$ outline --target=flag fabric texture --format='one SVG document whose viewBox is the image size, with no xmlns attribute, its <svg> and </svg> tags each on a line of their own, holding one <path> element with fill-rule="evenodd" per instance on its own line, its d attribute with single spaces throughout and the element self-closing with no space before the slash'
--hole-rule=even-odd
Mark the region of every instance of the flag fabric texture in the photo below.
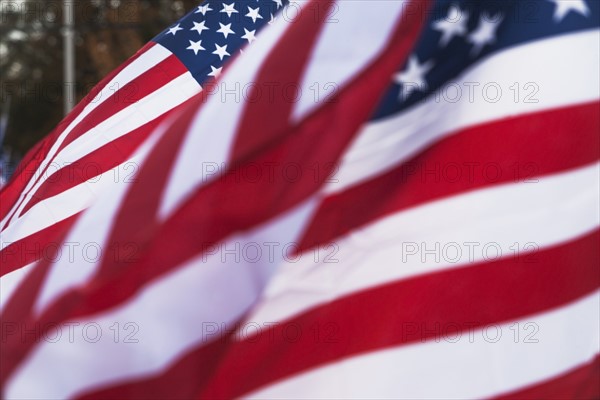
<svg viewBox="0 0 600 400">
<path fill-rule="evenodd" d="M 0 378 L 3 398 L 594 398 L 600 397 L 599 209 L 600 205 L 600 3 L 592 0 L 502 1 L 309 1 L 286 4 L 276 0 L 226 3 L 206 2 L 169 28 L 112 75 L 29 155 L 2 194 L 2 262 Z M 134 79 L 143 79 L 130 103 L 101 98 L 107 94 L 125 96 Z M 90 177 L 85 168 L 94 162 L 102 166 Z M 112 80 L 120 82 L 119 91 L 111 92 Z"/>
</svg>

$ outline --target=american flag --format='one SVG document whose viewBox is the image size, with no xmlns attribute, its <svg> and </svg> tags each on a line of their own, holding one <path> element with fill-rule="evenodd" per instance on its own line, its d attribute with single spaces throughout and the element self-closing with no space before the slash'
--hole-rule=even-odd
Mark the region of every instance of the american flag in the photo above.
<svg viewBox="0 0 600 400">
<path fill-rule="evenodd" d="M 1 379 L 4 398 L 594 398 L 600 397 L 599 199 L 600 107 L 600 3 L 594 0 L 494 1 L 311 1 L 284 4 L 277 1 L 204 3 L 160 35 L 103 83 L 28 158 L 2 195 L 2 328 Z M 101 100 L 118 80 L 120 101 Z M 97 175 L 84 175 L 91 162 L 101 165 Z M 70 178 L 53 174 L 73 170 Z"/>
</svg>

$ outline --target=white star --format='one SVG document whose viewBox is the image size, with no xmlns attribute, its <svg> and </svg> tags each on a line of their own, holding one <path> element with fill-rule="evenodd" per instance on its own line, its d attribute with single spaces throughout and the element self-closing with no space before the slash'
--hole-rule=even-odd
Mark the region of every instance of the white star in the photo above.
<svg viewBox="0 0 600 400">
<path fill-rule="evenodd" d="M 428 87 L 425 75 L 433 68 L 434 64 L 432 60 L 430 60 L 423 64 L 419 64 L 418 56 L 411 56 L 409 59 L 408 64 L 405 70 L 394 75 L 394 81 L 401 86 L 400 95 L 401 100 L 406 100 L 415 90 L 422 91 L 426 91 Z"/>
<path fill-rule="evenodd" d="M 205 16 L 207 11 L 211 11 L 214 10 L 210 8 L 209 4 L 205 4 L 207 5 L 199 6 L 197 7 L 197 11 L 194 12 L 197 13 L 202 13 L 203 16 Z"/>
<path fill-rule="evenodd" d="M 201 46 L 201 42 L 202 40 L 195 42 L 191 40 L 189 40 L 190 46 L 189 45 L 186 49 L 195 51 L 194 52 L 196 56 L 200 50 L 206 50 L 205 48 Z"/>
<path fill-rule="evenodd" d="M 230 56 L 230 53 L 227 52 L 227 45 L 221 46 L 220 46 L 217 44 L 215 44 L 216 50 L 211 53 L 219 56 L 220 60 L 224 60 L 222 59 L 226 56 Z"/>
<path fill-rule="evenodd" d="M 228 4 L 223 3 L 223 9 L 219 12 L 226 13 L 227 13 L 228 17 L 231 17 L 231 14 L 235 13 L 239 13 L 238 12 L 234 7 L 234 3 Z"/>
<path fill-rule="evenodd" d="M 250 17 L 253 21 L 253 23 L 255 23 L 257 19 L 263 19 L 263 18 L 259 13 L 260 9 L 258 6 L 256 9 L 252 9 L 250 6 L 247 7 L 249 11 L 245 16 Z"/>
<path fill-rule="evenodd" d="M 440 39 L 439 45 L 444 47 L 452 40 L 454 36 L 464 36 L 467 32 L 467 24 L 469 16 L 468 11 L 463 11 L 456 5 L 454 4 L 450 6 L 447 17 L 444 18 L 433 23 L 433 29 L 439 31 L 443 34 Z"/>
<path fill-rule="evenodd" d="M 175 25 L 177 26 L 172 27 L 168 30 L 167 34 L 171 34 L 175 36 L 178 31 L 182 30 L 184 29 L 180 27 L 180 24 Z"/>
<path fill-rule="evenodd" d="M 231 29 L 231 23 L 225 25 L 219 22 L 220 28 L 220 29 L 216 31 L 223 34 L 225 38 L 227 38 L 229 34 L 234 34 L 236 33 L 232 30 Z"/>
<path fill-rule="evenodd" d="M 556 23 L 561 22 L 570 11 L 574 11 L 584 16 L 589 17 L 590 11 L 585 1 L 586 0 L 548 0 L 555 4 L 554 15 L 554 19 Z"/>
<path fill-rule="evenodd" d="M 209 30 L 209 28 L 205 26 L 205 21 L 200 22 L 200 23 L 193 21 L 194 27 L 189 30 L 193 31 L 197 31 L 200 36 L 202 32 L 204 30 Z"/>
<path fill-rule="evenodd" d="M 271 0 L 276 3 L 277 7 L 277 9 L 278 9 L 283 6 L 282 1 L 283 0 Z"/>
<path fill-rule="evenodd" d="M 221 74 L 222 67 L 216 68 L 215 67 L 211 65 L 211 73 L 208 74 L 208 76 L 212 76 L 216 78 L 217 77 Z"/>
<path fill-rule="evenodd" d="M 269 20 L 268 24 L 271 25 L 275 22 L 276 18 L 276 16 L 275 18 L 271 12 L 270 17 L 270 22 Z"/>
<path fill-rule="evenodd" d="M 496 39 L 496 31 L 505 17 L 501 14 L 492 17 L 486 13 L 483 13 L 480 18 L 478 27 L 468 36 L 467 41 L 473 44 L 473 46 L 471 53 L 472 56 L 477 56 L 483 48 L 485 46 L 494 43 Z"/>
<path fill-rule="evenodd" d="M 245 39 L 249 42 L 247 43 L 252 43 L 255 39 L 256 41 L 255 34 L 256 30 L 249 31 L 245 28 L 244 27 L 245 34 L 241 38 Z"/>
</svg>

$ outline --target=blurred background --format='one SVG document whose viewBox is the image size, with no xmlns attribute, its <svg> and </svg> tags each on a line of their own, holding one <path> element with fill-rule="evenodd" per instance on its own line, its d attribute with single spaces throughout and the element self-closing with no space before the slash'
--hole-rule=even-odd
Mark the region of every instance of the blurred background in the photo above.
<svg viewBox="0 0 600 400">
<path fill-rule="evenodd" d="M 0 0 L 0 186 L 10 175 L 22 156 L 42 138 L 51 132 L 65 114 L 63 94 L 64 80 L 64 37 L 71 30 L 65 27 L 64 0 Z M 72 26 L 74 49 L 75 104 L 91 90 L 93 86 L 172 22 L 178 19 L 202 1 L 199 0 L 74 0 L 72 4 Z"/>
</svg>

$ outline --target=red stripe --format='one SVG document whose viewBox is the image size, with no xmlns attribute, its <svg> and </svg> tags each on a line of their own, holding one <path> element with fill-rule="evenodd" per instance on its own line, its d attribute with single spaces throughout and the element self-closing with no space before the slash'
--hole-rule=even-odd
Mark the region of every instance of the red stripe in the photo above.
<svg viewBox="0 0 600 400">
<path fill-rule="evenodd" d="M 466 129 L 439 142 L 410 160 L 383 174 L 324 199 L 300 246 L 301 251 L 328 242 L 359 227 L 396 212 L 425 202 L 500 183 L 534 181 L 539 176 L 579 167 L 597 161 L 600 157 L 600 109 L 597 102 L 547 111 L 494 122 Z"/>
<path fill-rule="evenodd" d="M 53 259 L 51 253 L 56 247 L 61 245 L 61 239 L 64 233 L 69 230 L 79 214 L 75 214 L 48 227 L 9 245 L 0 252 L 1 265 L 0 263 L 0 277 L 40 259 L 44 258 Z"/>
<path fill-rule="evenodd" d="M 311 3 L 302 11 L 313 18 L 299 18 L 294 29 L 287 30 L 266 58 L 255 80 L 253 88 L 250 94 L 240 122 L 240 128 L 231 152 L 230 160 L 243 160 L 247 157 L 262 151 L 264 146 L 271 144 L 278 138 L 284 137 L 290 126 L 290 118 L 292 110 L 296 103 L 293 99 L 296 94 L 289 90 L 297 88 L 327 16 L 333 4 L 333 0 L 324 0 Z M 294 42 L 293 51 L 285 47 Z"/>
<path fill-rule="evenodd" d="M 27 327 L 35 327 L 35 321 L 31 316 L 31 311 L 34 305 L 52 264 L 49 260 L 54 259 L 58 257 L 59 247 L 49 247 L 47 252 L 43 254 L 47 257 L 43 262 L 36 264 L 29 274 L 20 282 L 19 286 L 5 304 L 1 314 L 3 326 L 16 325 L 23 323 Z M 2 338 L 2 351 L 0 355 L 0 388 L 2 388 L 7 379 L 30 349 L 31 343 L 21 338 L 19 334 Z M 57 242 L 61 244 L 70 226 L 72 226 L 80 214 L 79 214 L 61 222 L 67 226 L 61 225 L 61 230 L 56 232 L 57 236 Z M 34 337 L 33 341 L 38 341 Z"/>
<path fill-rule="evenodd" d="M 133 185 L 117 212 L 109 238 L 108 245 L 127 252 L 127 254 L 117 254 L 103 259 L 97 275 L 94 280 L 113 282 L 123 270 L 128 268 L 137 260 L 131 258 L 130 250 L 118 245 L 122 243 L 137 243 L 137 253 L 144 253 L 152 235 L 155 232 L 160 222 L 157 217 L 159 207 L 162 200 L 162 194 L 178 156 L 180 148 L 196 115 L 197 111 L 204 103 L 204 96 L 200 95 L 187 101 L 182 113 L 175 118 L 173 123 L 155 146 L 153 150 L 144 163 L 136 179 L 137 184 Z"/>
<path fill-rule="evenodd" d="M 13 176 L 10 182 L 4 187 L 0 193 L 0 219 L 4 219 L 12 209 L 17 207 L 17 202 L 21 194 L 29 181 L 33 178 L 35 183 L 43 175 L 43 171 L 40 175 L 34 177 L 35 173 L 48 154 L 52 146 L 65 130 L 81 113 L 86 106 L 95 99 L 96 95 L 120 72 L 156 44 L 149 42 L 133 56 L 98 83 L 90 92 L 57 126 L 54 131 L 50 134 L 38 145 L 25 157 L 29 161 L 25 167 L 24 161 L 21 163 L 24 167 L 19 167 L 17 172 Z"/>
<path fill-rule="evenodd" d="M 534 263 L 528 263 L 523 259 L 504 259 L 484 264 L 440 272 L 391 283 L 362 291 L 314 308 L 276 327 L 270 332 L 263 332 L 256 341 L 232 342 L 227 355 L 215 370 L 210 386 L 201 393 L 204 398 L 227 398 L 236 397 L 280 379 L 347 357 L 394 346 L 436 338 L 435 324 L 448 328 L 447 333 L 453 336 L 455 332 L 515 319 L 564 305 L 596 290 L 600 285 L 600 277 L 596 271 L 600 260 L 598 244 L 600 235 L 598 231 L 573 242 L 537 253 Z M 330 340 L 315 340 L 313 334 L 307 334 L 316 326 L 333 328 L 335 333 Z M 287 341 L 284 329 L 289 326 L 299 326 L 304 334 L 295 342 Z"/>
<path fill-rule="evenodd" d="M 600 356 L 596 356 L 592 361 L 559 376 L 530 387 L 501 396 L 497 397 L 498 400 L 503 399 L 535 400 L 542 399 L 549 400 L 562 399 L 566 400 L 585 399 L 600 399 Z"/>
</svg>

